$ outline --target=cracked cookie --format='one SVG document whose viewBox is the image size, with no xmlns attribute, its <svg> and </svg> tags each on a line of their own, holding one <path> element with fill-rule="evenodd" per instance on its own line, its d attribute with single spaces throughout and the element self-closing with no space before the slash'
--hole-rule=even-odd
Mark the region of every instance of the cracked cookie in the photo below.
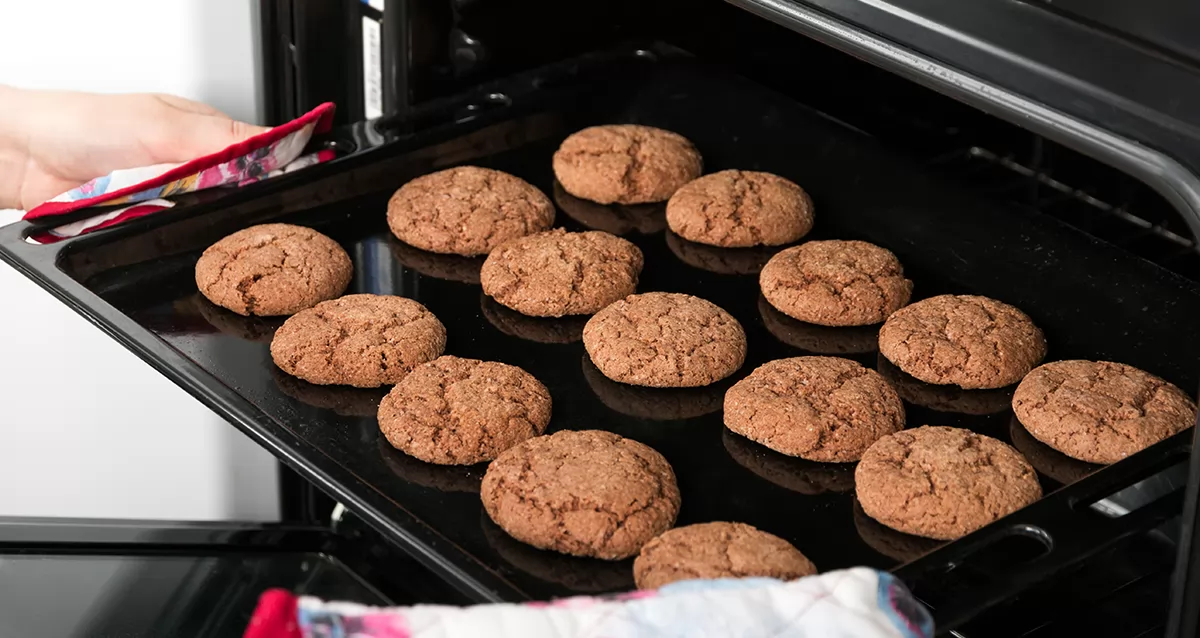
<svg viewBox="0 0 1200 638">
<path fill-rule="evenodd" d="M 470 166 L 461 166 L 419 177 L 405 184 L 389 199 L 387 219 L 390 229 L 397 238 L 412 246 L 435 253 L 469 256 L 484 255 L 506 241 L 549 229 L 553 224 L 555 209 L 547 196 L 534 186 L 515 176 L 492 169 Z"/>
<path fill-rule="evenodd" d="M 634 577 L 638 589 L 655 589 L 677 581 L 697 579 L 764 577 L 788 581 L 818 573 L 810 560 L 786 540 L 743 523 L 709 522 L 671 529 L 650 541 L 642 548 L 633 565 Z"/>
<path fill-rule="evenodd" d="M 681 135 L 661 129 L 638 125 L 608 125 L 586 128 L 567 137 L 554 155 L 552 162 L 555 176 L 566 192 L 576 197 L 602 204 L 639 204 L 666 201 L 683 185 L 700 176 L 702 169 L 701 156 L 692 143 Z"/>
<path fill-rule="evenodd" d="M 491 460 L 510 447 L 544 432 L 551 417 L 551 397 L 546 387 L 525 370 L 508 364 L 447 356 L 443 356 L 416 367 L 395 386 L 379 404 L 378 424 L 386 439 L 397 449 L 426 462 L 442 465 L 470 465 Z"/>
<path fill-rule="evenodd" d="M 635 292 L 643 264 L 643 253 L 632 243 L 608 233 L 598 231 L 568 232 L 560 228 L 509 241 L 493 250 L 484 262 L 480 277 L 484 293 L 504 306 L 529 316 L 552 317 L 593 314 L 606 306 Z"/>
<path fill-rule="evenodd" d="M 1046 353 L 1046 343 L 1042 332 L 1024 312 L 1010 305 L 986 297 L 966 295 L 941 295 L 916 302 L 893 313 L 880 328 L 879 345 L 881 354 L 903 371 L 924 382 L 939 385 L 956 385 L 965 389 L 991 389 L 1004 387 L 1017 382 L 1042 360 Z"/>
<path fill-rule="evenodd" d="M 572 555 L 618 560 L 637 554 L 644 544 L 673 525 L 681 503 L 674 473 L 666 460 L 655 449 L 606 431 L 584 431 L 565 431 L 529 439 L 507 450 L 489 465 L 480 490 L 483 506 L 489 517 L 513 538 L 533 546 Z"/>
<path fill-rule="evenodd" d="M 696 387 L 711 384 L 728 376 L 741 367 L 746 355 L 746 337 L 741 325 L 727 312 L 709 301 L 681 293 L 652 292 L 630 296 L 605 308 L 593 316 L 585 326 L 583 334 L 584 345 L 592 361 L 604 376 L 617 382 L 650 387 Z"/>
<path fill-rule="evenodd" d="M 1125 364 L 1101 361 L 1071 360 L 1048 363 L 1032 370 L 1018 385 L 1012 401 L 1013 410 L 1023 426 L 1038 440 L 1070 457 L 1091 463 L 1111 464 L 1195 425 L 1197 406 L 1179 387 L 1154 375 Z"/>
<path fill-rule="evenodd" d="M 903 429 L 905 422 L 904 408 L 900 398 L 878 373 L 848 359 L 812 356 L 775 360 L 762 365 L 729 389 L 724 398 L 724 423 L 730 430 L 780 453 L 813 461 L 841 463 L 857 461 L 872 444 L 882 437 Z"/>
<path fill-rule="evenodd" d="M 1081 479 L 1102 468 L 1102 465 L 1089 463 L 1072 458 L 1046 445 L 1035 438 L 1021 424 L 1018 418 L 1012 416 L 1009 426 L 1009 435 L 1011 443 L 1031 464 L 1041 474 L 1064 485 L 1068 485 Z"/>
<path fill-rule="evenodd" d="M 288 374 L 318 385 L 349 385 L 365 388 L 396 384 L 415 367 L 440 356 L 446 343 L 446 331 L 442 323 L 420 303 L 403 297 L 365 294 L 355 294 L 320 303 L 289 318 L 275 333 L 270 349 L 275 364 Z"/>
<path fill-rule="evenodd" d="M 913 286 L 911 280 L 905 278 L 900 262 L 890 251 L 870 243 L 859 241 L 828 240 L 810 242 L 778 252 L 763 268 L 760 274 L 760 285 L 763 295 L 774 308 L 794 319 L 822 326 L 863 326 L 881 323 L 891 314 L 909 302 Z"/>
<path fill-rule="evenodd" d="M 247 228 L 223 238 L 204 251 L 195 266 L 195 281 L 200 292 L 212 303 L 244 316 L 269 316 L 290 315 L 342 294 L 350 282 L 353 268 L 350 258 L 337 242 L 312 229 L 288 224 L 264 224 Z"/>
<path fill-rule="evenodd" d="M 556 181 L 553 190 L 554 201 L 565 214 L 589 229 L 607 232 L 620 236 L 636 233 L 646 235 L 656 233 L 666 228 L 665 208 L 662 204 L 626 205 L 604 205 L 575 197 L 565 191 L 560 183 Z"/>
<path fill-rule="evenodd" d="M 908 534 L 941 540 L 951 540 L 961 537 L 1038 500 L 1043 495 L 1035 470 L 1018 451 L 1003 442 L 965 429 L 940 426 L 923 426 L 883 437 L 865 452 L 855 471 L 856 495 L 865 513 L 883 525 Z"/>
<path fill-rule="evenodd" d="M 692 242 L 723 247 L 777 246 L 793 242 L 801 238 L 811 230 L 814 221 L 812 201 L 802 188 L 790 181 L 773 174 L 755 171 L 725 170 L 695 179 L 677 190 L 667 203 L 666 218 L 670 229 L 679 236 Z"/>
</svg>

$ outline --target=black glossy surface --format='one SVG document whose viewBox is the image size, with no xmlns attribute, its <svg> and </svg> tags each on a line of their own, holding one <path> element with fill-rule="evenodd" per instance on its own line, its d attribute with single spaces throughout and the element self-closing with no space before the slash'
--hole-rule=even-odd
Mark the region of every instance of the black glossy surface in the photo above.
<svg viewBox="0 0 1200 638">
<path fill-rule="evenodd" d="M 678 475 L 684 499 L 679 523 L 739 519 L 791 540 L 824 570 L 862 564 L 888 568 L 929 549 L 856 517 L 847 470 L 781 458 L 726 433 L 705 392 L 651 392 L 610 384 L 588 372 L 582 345 L 573 341 L 572 322 L 508 321 L 482 308 L 479 286 L 443 278 L 464 264 L 444 259 L 415 261 L 387 235 L 383 207 L 392 190 L 415 175 L 466 160 L 513 172 L 551 193 L 550 155 L 564 135 L 587 124 L 627 121 L 670 127 L 697 142 L 709 171 L 732 167 L 773 171 L 800 182 L 814 197 L 818 219 L 812 238 L 863 238 L 888 247 L 904 261 L 919 298 L 945 292 L 969 292 L 993 296 L 1024 308 L 1047 333 L 1051 358 L 1105 358 L 1135 364 L 1191 389 L 1198 383 L 1200 294 L 1194 285 L 1040 214 L 1002 208 L 930 177 L 916 165 L 881 150 L 870 139 L 788 100 L 736 78 L 666 64 L 648 77 L 627 73 L 594 80 L 588 92 L 547 106 L 548 114 L 519 118 L 393 161 L 389 150 L 343 163 L 348 171 L 306 199 L 284 193 L 215 213 L 201 224 L 177 211 L 151 225 L 66 243 L 59 262 L 111 305 L 107 307 L 46 266 L 53 247 L 3 246 L 26 271 L 41 277 L 202 398 L 478 598 L 544 597 L 629 586 L 628 565 L 565 558 L 514 544 L 486 522 L 476 494 L 480 468 L 453 469 L 425 466 L 380 445 L 372 409 L 382 392 L 315 387 L 291 380 L 272 367 L 267 348 L 272 320 L 245 320 L 209 307 L 196 293 L 191 270 L 201 249 L 230 231 L 269 218 L 312 224 L 345 244 L 357 266 L 353 291 L 404 294 L 421 300 L 445 322 L 449 335 L 448 353 L 520 364 L 547 384 L 556 402 L 551 428 L 606 428 L 654 446 L 670 460 Z M 749 337 L 749 357 L 737 379 L 765 360 L 806 353 L 783 342 L 763 323 L 755 276 L 712 273 L 696 267 L 742 270 L 757 257 L 668 242 L 662 231 L 627 235 L 647 253 L 641 289 L 689 292 L 717 302 L 741 320 Z M 909 422 L 966 426 L 1008 441 L 1010 418 L 1002 396 L 970 396 L 970 413 L 1000 408 L 990 415 L 938 411 L 909 404 Z M 863 335 L 851 332 L 848 346 L 824 333 L 816 349 L 857 348 Z M 769 327 L 790 343 L 801 343 L 796 324 L 774 322 Z M 962 398 L 915 392 L 918 401 L 942 406 Z M 375 193 L 343 202 L 338 195 L 363 190 Z M 560 214 L 559 224 L 579 229 L 574 218 Z M 874 367 L 874 351 L 853 356 Z M 338 170 L 335 165 L 310 173 L 314 178 Z"/>
<path fill-rule="evenodd" d="M 0 555 L 0 636 L 80 638 L 112 637 L 131 638 L 188 638 L 241 636 L 262 592 L 269 588 L 285 588 L 297 593 L 338 600 L 352 600 L 381 605 L 389 602 L 335 561 L 320 554 L 238 554 L 219 556 L 74 556 L 44 554 Z"/>
</svg>

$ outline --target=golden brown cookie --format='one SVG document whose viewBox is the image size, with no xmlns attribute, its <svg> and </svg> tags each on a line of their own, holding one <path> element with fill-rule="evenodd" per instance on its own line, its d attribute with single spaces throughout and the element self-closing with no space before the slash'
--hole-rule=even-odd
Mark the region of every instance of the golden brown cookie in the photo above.
<svg viewBox="0 0 1200 638">
<path fill-rule="evenodd" d="M 555 181 L 553 191 L 554 201 L 565 214 L 589 229 L 607 232 L 620 236 L 636 233 L 649 235 L 659 232 L 666 228 L 665 207 L 662 203 L 624 206 L 619 204 L 604 205 L 578 198 L 566 192 L 560 183 Z"/>
<path fill-rule="evenodd" d="M 816 354 L 830 355 L 863 354 L 876 351 L 878 346 L 878 326 L 834 327 L 820 326 L 791 318 L 775 309 L 761 294 L 758 301 L 758 308 L 765 327 L 776 339 L 790 346 Z"/>
<path fill-rule="evenodd" d="M 900 398 L 878 373 L 850 360 L 832 357 L 797 357 L 772 361 L 761 366 L 729 389 L 724 399 L 724 424 L 731 430 L 780 453 L 820 462 L 856 462 L 877 439 L 903 429 L 905 422 L 904 408 Z"/>
<path fill-rule="evenodd" d="M 685 137 L 669 131 L 641 125 L 608 125 L 586 128 L 567 137 L 553 156 L 553 170 L 562 187 L 573 196 L 602 204 L 639 204 L 666 201 L 678 188 L 702 174 L 702 164 L 699 152 Z"/>
<path fill-rule="evenodd" d="M 263 224 L 244 229 L 227 236 L 206 249 L 197 262 L 195 269 L 195 280 L 200 292 L 213 303 L 241 315 L 271 316 L 290 315 L 342 294 L 350 282 L 353 268 L 349 257 L 339 244 L 323 234 L 309 228 L 287 224 Z"/>
<path fill-rule="evenodd" d="M 1011 443 L 1031 464 L 1039 473 L 1064 485 L 1073 483 L 1104 467 L 1103 465 L 1089 463 L 1072 458 L 1042 443 L 1031 435 L 1014 415 L 1009 426 L 1009 435 Z"/>
<path fill-rule="evenodd" d="M 859 502 L 855 501 L 852 516 L 855 527 L 861 539 L 873 549 L 887 557 L 906 563 L 929 553 L 944 544 L 945 542 L 904 533 L 884 526 L 867 516 Z"/>
<path fill-rule="evenodd" d="M 481 489 L 482 504 L 491 519 L 511 536 L 533 546 L 572 555 L 617 560 L 635 555 L 647 541 L 673 526 L 681 501 L 673 470 L 659 453 L 644 445 L 607 431 L 568 431 L 532 438 L 507 450 L 488 466 Z"/>
<path fill-rule="evenodd" d="M 182 301 L 189 307 L 181 312 L 197 311 L 211 326 L 224 334 L 255 342 L 270 343 L 276 330 L 280 327 L 286 318 L 281 316 L 265 317 L 239 315 L 214 304 L 199 293 Z"/>
<path fill-rule="evenodd" d="M 711 384 L 728 376 L 741 367 L 746 355 L 746 337 L 741 325 L 728 313 L 711 302 L 686 294 L 654 292 L 630 296 L 605 308 L 592 317 L 585 326 L 583 337 L 585 347 L 593 363 L 609 379 L 627 384 L 654 387 L 695 387 Z"/>
<path fill-rule="evenodd" d="M 880 329 L 879 344 L 881 354 L 903 371 L 924 382 L 940 385 L 955 385 L 967 389 L 985 389 L 1000 388 L 1017 382 L 1042 360 L 1046 353 L 1046 343 L 1042 332 L 1025 313 L 1010 305 L 986 297 L 966 295 L 940 295 L 914 303 L 893 313 Z"/>
<path fill-rule="evenodd" d="M 655 589 L 677 581 L 697 579 L 764 577 L 788 581 L 818 573 L 810 560 L 786 540 L 742 523 L 710 522 L 671 529 L 653 539 L 642 548 L 633 565 L 635 583 L 639 589 Z"/>
<path fill-rule="evenodd" d="M 886 526 L 905 533 L 942 540 L 959 538 L 1038 500 L 1042 494 L 1036 471 L 1021 454 L 1001 441 L 963 429 L 939 426 L 924 426 L 883 437 L 866 451 L 855 471 L 856 494 L 865 514 Z"/>
<path fill-rule="evenodd" d="M 496 170 L 465 165 L 419 177 L 405 184 L 391 198 L 388 205 L 388 223 L 394 235 L 403 242 L 430 252 L 468 256 L 484 255 L 506 241 L 549 229 L 553 223 L 555 211 L 553 204 L 539 189 L 515 176 Z"/>
<path fill-rule="evenodd" d="M 643 263 L 643 253 L 632 243 L 608 233 L 598 231 L 568 232 L 561 228 L 512 240 L 498 247 L 489 254 L 482 268 L 481 279 L 484 293 L 502 305 L 526 315 L 541 317 L 592 314 L 610 304 L 635 292 Z"/>
<path fill-rule="evenodd" d="M 905 278 L 900 262 L 890 251 L 866 242 L 858 241 L 828 240 L 810 242 L 778 252 L 765 266 L 760 274 L 760 285 L 763 295 L 774 308 L 797 320 L 824 326 L 864 326 L 881 323 L 892 313 L 908 303 L 912 290 L 912 282 Z"/>
<path fill-rule="evenodd" d="M 1100 361 L 1071 360 L 1047 363 L 1031 371 L 1017 387 L 1012 403 L 1017 418 L 1036 439 L 1070 457 L 1091 463 L 1108 464 L 1116 462 L 1194 425 L 1196 420 L 1197 405 L 1182 390 L 1159 377 L 1125 364 Z"/>
<path fill-rule="evenodd" d="M 510 447 L 544 432 L 550 420 L 552 403 L 550 393 L 543 384 L 521 368 L 501 363 L 447 356 L 443 356 L 416 367 L 389 392 L 379 404 L 378 419 L 380 429 L 389 442 L 399 450 L 424 461 L 442 465 L 470 465 L 491 460 Z"/>
<path fill-rule="evenodd" d="M 668 225 L 673 232 L 692 242 L 723 247 L 777 246 L 797 241 L 810 231 L 814 221 L 812 201 L 804 190 L 794 183 L 776 175 L 758 171 L 725 170 L 695 179 L 677 190 L 667 204 L 666 215 Z"/>
<path fill-rule="evenodd" d="M 348 385 L 367 388 L 398 383 L 415 367 L 440 356 L 446 344 L 446 332 L 442 323 L 420 303 L 403 297 L 362 294 L 355 294 L 320 303 L 291 317 L 276 332 L 270 347 L 272 358 L 278 367 L 289 374 L 318 385 Z"/>
<path fill-rule="evenodd" d="M 586 593 L 605 593 L 630 590 L 634 588 L 633 574 L 628 561 L 606 561 L 568 555 L 539 549 L 515 540 L 489 519 L 484 512 L 481 523 L 484 538 L 500 557 L 516 569 L 544 581 L 560 585 L 575 592 Z"/>
</svg>

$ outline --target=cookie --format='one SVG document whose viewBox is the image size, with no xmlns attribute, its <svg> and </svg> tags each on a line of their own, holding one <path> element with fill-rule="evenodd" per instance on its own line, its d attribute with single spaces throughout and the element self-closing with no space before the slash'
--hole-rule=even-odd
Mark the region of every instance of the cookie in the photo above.
<svg viewBox="0 0 1200 638">
<path fill-rule="evenodd" d="M 598 370 L 588 357 L 584 355 L 582 366 L 583 376 L 588 385 L 604 405 L 617 412 L 637 418 L 661 421 L 685 420 L 713 413 L 721 409 L 724 391 L 720 384 L 694 388 L 650 388 L 618 383 L 607 378 Z"/>
<path fill-rule="evenodd" d="M 642 252 L 634 244 L 608 233 L 598 231 L 568 232 L 561 228 L 509 241 L 490 253 L 482 266 L 481 279 L 484 293 L 502 305 L 526 315 L 540 317 L 593 314 L 608 305 L 633 293 L 636 289 L 643 262 Z"/>
<path fill-rule="evenodd" d="M 655 589 L 681 580 L 762 577 L 789 581 L 818 573 L 813 563 L 792 545 L 783 539 L 743 523 L 711 522 L 672 529 L 653 539 L 642 548 L 633 565 L 635 583 L 639 589 Z"/>
<path fill-rule="evenodd" d="M 955 385 L 967 389 L 987 389 L 1000 388 L 1017 382 L 1042 360 L 1046 353 L 1046 343 L 1042 332 L 1025 313 L 1012 306 L 986 297 L 965 295 L 941 295 L 920 301 L 896 311 L 886 320 L 879 333 L 880 353 L 903 371 L 924 382 L 939 385 Z"/>
<path fill-rule="evenodd" d="M 312 229 L 288 224 L 264 224 L 243 229 L 218 241 L 203 252 L 195 267 L 195 281 L 200 292 L 213 303 L 243 316 L 269 316 L 290 315 L 342 294 L 350 283 L 353 267 L 348 255 L 337 242 Z"/>
<path fill-rule="evenodd" d="M 763 295 L 774 308 L 795 319 L 822 326 L 864 326 L 881 323 L 895 311 L 907 304 L 911 296 L 913 284 L 904 275 L 900 262 L 889 250 L 861 241 L 825 240 L 808 242 L 779 252 L 765 265 L 760 274 L 760 287 Z"/>
<path fill-rule="evenodd" d="M 692 143 L 681 135 L 661 129 L 638 125 L 608 125 L 586 128 L 567 137 L 553 156 L 552 164 L 555 176 L 566 192 L 576 197 L 602 204 L 640 204 L 666 201 L 683 185 L 700 176 L 702 169 L 701 156 Z"/>
<path fill-rule="evenodd" d="M 696 387 L 711 384 L 728 376 L 741 367 L 746 355 L 746 337 L 741 325 L 728 313 L 711 302 L 689 295 L 677 293 L 652 292 L 630 296 L 605 308 L 592 317 L 585 326 L 583 336 L 584 345 L 593 363 L 609 379 L 627 384 L 654 387 Z"/>
<path fill-rule="evenodd" d="M 433 253 L 408 245 L 393 238 L 389 243 L 390 253 L 402 266 L 414 270 L 422 275 L 438 279 L 476 285 L 480 284 L 480 272 L 484 259 L 480 257 L 466 257 L 458 255 Z"/>
<path fill-rule="evenodd" d="M 781 359 L 765 363 L 729 389 L 724 399 L 724 424 L 731 430 L 780 453 L 820 462 L 854 462 L 878 439 L 903 429 L 905 422 L 904 408 L 900 398 L 878 373 L 848 359 L 812 356 Z"/>
<path fill-rule="evenodd" d="M 773 174 L 755 171 L 725 170 L 695 179 L 677 190 L 667 203 L 666 217 L 669 228 L 680 237 L 696 243 L 724 247 L 778 246 L 799 240 L 812 229 L 814 218 L 812 201 L 802 188 L 788 180 Z"/>
<path fill-rule="evenodd" d="M 1014 415 L 1009 424 L 1009 435 L 1011 443 L 1030 463 L 1039 473 L 1064 485 L 1068 485 L 1077 481 L 1104 467 L 1103 465 L 1089 463 L 1072 458 L 1040 442 L 1030 434 Z"/>
<path fill-rule="evenodd" d="M 883 555 L 903 563 L 907 563 L 933 551 L 941 546 L 945 542 L 903 533 L 883 526 L 865 514 L 860 503 L 856 501 L 853 508 L 852 517 L 856 530 L 863 541 L 873 549 Z"/>
<path fill-rule="evenodd" d="M 653 234 L 666 229 L 665 206 L 661 204 L 623 205 L 618 204 L 604 205 L 578 198 L 566 192 L 560 183 L 556 181 L 553 188 L 554 201 L 565 214 L 587 228 L 622 236 L 633 234 Z"/>
<path fill-rule="evenodd" d="M 481 496 L 484 508 L 491 519 L 514 538 L 533 546 L 572 555 L 617 560 L 633 556 L 652 538 L 673 526 L 680 507 L 680 495 L 672 468 L 659 453 L 642 444 L 606 431 L 564 431 L 527 440 L 509 449 L 489 465 L 482 484 Z"/>
<path fill-rule="evenodd" d="M 665 235 L 667 246 L 675 256 L 688 265 L 711 273 L 730 275 L 757 275 L 779 249 L 771 247 L 731 248 L 715 247 L 685 240 L 669 230 Z"/>
<path fill-rule="evenodd" d="M 956 386 L 936 385 L 925 383 L 904 372 L 879 355 L 876 369 L 904 401 L 939 412 L 982 416 L 1008 411 L 1011 407 L 1014 387 L 1010 386 L 1004 388 L 983 390 L 966 390 Z"/>
<path fill-rule="evenodd" d="M 542 550 L 517 541 L 507 534 L 488 518 L 484 512 L 481 523 L 484 538 L 500 557 L 516 569 L 546 582 L 560 585 L 574 592 L 589 594 L 599 594 L 634 589 L 633 575 L 628 561 L 605 561 L 573 556 Z"/>
<path fill-rule="evenodd" d="M 1048 363 L 1036 368 L 1022 380 L 1013 397 L 1012 406 L 1017 418 L 1036 439 L 1070 457 L 1090 463 L 1107 464 L 1115 462 L 1195 425 L 1197 406 L 1182 390 L 1159 377 L 1125 364 L 1101 361 L 1070 360 Z"/>
<path fill-rule="evenodd" d="M 388 223 L 393 234 L 405 243 L 430 252 L 468 256 L 484 255 L 506 241 L 549 229 L 553 224 L 555 209 L 544 193 L 524 180 L 500 171 L 472 166 L 464 166 L 441 171 L 416 178 L 398 189 L 388 203 Z"/>
<path fill-rule="evenodd" d="M 761 478 L 780 487 L 805 495 L 816 495 L 828 492 L 839 493 L 852 491 L 854 487 L 853 468 L 847 464 L 819 463 L 781 454 L 726 429 L 722 432 L 722 442 L 729 455 L 741 466 Z"/>
<path fill-rule="evenodd" d="M 883 437 L 865 452 L 855 471 L 856 494 L 866 514 L 887 527 L 913 535 L 941 540 L 953 540 L 985 526 L 1039 499 L 1042 493 L 1035 470 L 1020 453 L 1001 441 L 963 429 L 939 426 L 923 426 Z"/>
<path fill-rule="evenodd" d="M 764 325 L 773 336 L 784 344 L 815 354 L 830 355 L 863 354 L 876 351 L 878 346 L 878 326 L 840 327 L 827 327 L 799 321 L 776 310 L 761 294 L 758 301 L 758 308 Z"/>
<path fill-rule="evenodd" d="M 365 294 L 355 294 L 320 303 L 289 318 L 275 334 L 269 349 L 275 364 L 288 374 L 318 385 L 348 385 L 367 388 L 398 383 L 415 367 L 440 356 L 446 343 L 446 331 L 442 323 L 420 303 L 403 297 Z"/>
<path fill-rule="evenodd" d="M 568 316 L 560 318 L 548 318 L 530 317 L 504 307 L 485 295 L 481 295 L 481 311 L 486 320 L 494 327 L 504 334 L 533 342 L 549 344 L 567 344 L 580 341 L 588 316 Z"/>
<path fill-rule="evenodd" d="M 545 386 L 529 373 L 516 366 L 450 356 L 443 356 L 416 367 L 394 387 L 380 403 L 378 413 L 379 426 L 386 439 L 397 449 L 426 462 L 443 465 L 470 465 L 491 460 L 508 448 L 545 431 L 551 417 L 551 396 Z"/>
</svg>

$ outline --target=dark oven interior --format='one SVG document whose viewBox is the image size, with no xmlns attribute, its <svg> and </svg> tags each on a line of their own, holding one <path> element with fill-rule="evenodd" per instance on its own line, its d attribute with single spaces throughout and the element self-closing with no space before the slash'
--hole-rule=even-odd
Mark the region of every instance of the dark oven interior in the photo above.
<svg viewBox="0 0 1200 638">
<path fill-rule="evenodd" d="M 336 101 L 348 135 L 339 161 L 218 199 L 203 196 L 146 224 L 64 242 L 52 259 L 72 285 L 104 300 L 118 330 L 154 337 L 143 353 L 226 409 L 241 426 L 260 435 L 391 540 L 478 599 L 491 587 L 502 598 L 543 597 L 624 587 L 628 571 L 559 559 L 515 544 L 479 517 L 477 468 L 461 474 L 432 472 L 379 446 L 368 393 L 335 396 L 283 379 L 264 355 L 271 324 L 244 325 L 198 302 L 190 272 L 199 251 L 225 233 L 268 218 L 311 224 L 347 245 L 359 271 L 354 291 L 410 293 L 444 318 L 451 335 L 451 354 L 509 360 L 549 379 L 566 418 L 590 421 L 660 447 L 684 477 L 686 522 L 736 517 L 779 531 L 798 543 L 825 543 L 827 566 L 866 564 L 898 571 L 948 628 L 970 636 L 1050 635 L 1084 627 L 1108 635 L 1141 635 L 1162 625 L 1190 441 L 1186 433 L 1103 471 L 1051 462 L 1042 473 L 1048 496 L 1022 515 L 1021 526 L 936 549 L 880 534 L 856 515 L 843 468 L 796 468 L 721 432 L 719 414 L 680 411 L 704 397 L 652 398 L 680 413 L 660 423 L 627 410 L 648 397 L 628 397 L 592 377 L 576 346 L 520 342 L 518 322 L 498 320 L 468 281 L 446 281 L 446 263 L 415 263 L 388 235 L 381 214 L 389 193 L 412 176 L 467 161 L 508 170 L 553 193 L 546 165 L 554 147 L 571 129 L 620 119 L 677 128 L 696 141 L 716 169 L 754 167 L 794 174 L 819 202 L 817 238 L 866 238 L 895 250 L 927 296 L 941 292 L 995 293 L 1045 320 L 1053 358 L 1111 356 L 1152 370 L 1192 391 L 1200 380 L 1200 341 L 1186 329 L 1200 308 L 1200 255 L 1182 217 L 1148 186 L 1067 148 L 717 0 L 589 3 L 418 0 L 390 3 L 382 14 L 366 3 L 263 3 L 265 72 L 270 119 L 283 121 L 324 101 Z M 806 350 L 781 344 L 755 300 L 752 273 L 719 255 L 686 252 L 660 232 L 634 227 L 637 242 L 660 270 L 644 275 L 647 287 L 708 295 L 733 311 L 751 332 L 751 365 Z M 1009 440 L 1010 413 L 951 414 L 913 405 L 909 419 L 969 426 Z M 382 33 L 381 76 L 373 89 L 362 50 L 362 20 L 376 20 Z M 367 90 L 380 91 L 386 116 L 363 125 Z M 856 355 L 868 366 L 878 362 L 869 350 Z M 795 497 L 794 512 L 772 506 Z M 1053 530 L 1053 544 L 1029 530 Z M 568 214 L 571 229 L 589 224 Z"/>
</svg>

